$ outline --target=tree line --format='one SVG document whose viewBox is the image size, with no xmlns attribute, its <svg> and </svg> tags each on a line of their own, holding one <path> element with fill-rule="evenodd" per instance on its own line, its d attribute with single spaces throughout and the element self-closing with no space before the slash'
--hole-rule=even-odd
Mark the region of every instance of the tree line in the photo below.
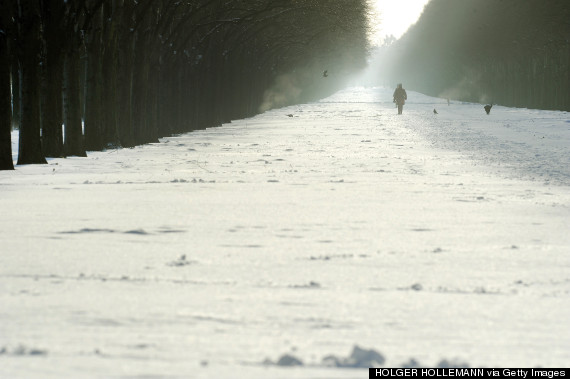
<svg viewBox="0 0 570 379">
<path fill-rule="evenodd" d="M 247 117 L 269 108 L 296 101 L 304 101 L 330 93 L 343 84 L 347 74 L 364 67 L 367 54 L 367 4 L 365 0 L 184 0 L 16 0 L 0 2 L 0 169 L 13 169 L 10 134 L 12 123 L 19 127 L 18 164 L 46 163 L 45 157 L 86 156 L 86 151 L 95 151 L 117 146 L 129 147 L 158 141 L 160 137 L 218 125 L 233 119 Z M 297 90 L 294 97 L 283 93 L 285 100 L 275 101 L 276 92 L 288 90 L 277 85 L 280 78 L 286 78 Z M 330 73 L 325 80 L 321 74 L 325 69 Z"/>
<path fill-rule="evenodd" d="M 407 87 L 434 96 L 476 102 L 498 103 L 507 106 L 570 111 L 570 3 L 566 0 L 550 0 L 546 2 L 539 0 L 431 0 L 426 6 L 419 20 L 402 38 L 385 50 L 383 73 L 391 82 L 405 82 Z"/>
</svg>

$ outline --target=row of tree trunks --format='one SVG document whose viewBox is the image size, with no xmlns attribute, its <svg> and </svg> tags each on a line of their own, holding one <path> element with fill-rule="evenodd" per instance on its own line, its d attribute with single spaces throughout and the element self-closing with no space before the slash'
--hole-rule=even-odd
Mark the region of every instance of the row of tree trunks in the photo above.
<svg viewBox="0 0 570 379">
<path fill-rule="evenodd" d="M 539 55 L 528 58 L 520 57 L 512 60 L 504 61 L 498 59 L 482 61 L 473 71 L 473 75 L 479 79 L 475 82 L 477 90 L 468 100 L 476 100 L 484 93 L 488 94 L 488 101 L 502 104 L 508 106 L 563 110 L 568 108 L 570 104 L 570 90 L 566 85 L 568 81 L 568 60 L 564 58 L 565 50 L 554 53 Z"/>
<path fill-rule="evenodd" d="M 0 97 L 10 89 L 20 88 L 22 95 L 18 164 L 46 163 L 45 157 L 86 156 L 86 152 L 121 146 L 126 147 L 155 142 L 162 136 L 216 126 L 228 121 L 258 113 L 263 94 L 279 73 L 292 70 L 303 60 L 313 61 L 317 55 L 328 55 L 330 49 L 345 49 L 335 43 L 343 40 L 345 33 L 336 33 L 336 26 L 347 19 L 341 10 L 352 12 L 358 7 L 352 25 L 365 25 L 364 0 L 348 4 L 342 0 L 287 0 L 239 2 L 200 0 L 183 2 L 166 0 L 85 0 L 80 2 L 55 0 L 15 0 L 7 2 L 0 0 L 0 16 L 10 24 L 6 31 L 7 45 L 17 47 L 18 65 L 11 62 L 5 65 L 9 82 L 12 68 L 12 87 L 0 79 Z M 12 154 L 4 152 L 10 141 L 9 128 L 0 133 L 3 159 L 10 162 Z M 362 45 L 360 60 L 364 62 L 365 33 L 356 33 L 354 41 Z M 282 42 L 319 39 L 326 29 L 332 36 L 317 43 Z M 292 54 L 280 48 L 289 44 L 305 47 Z M 18 98 L 13 92 L 7 96 L 9 108 Z M 322 17 L 320 11 L 325 4 L 332 10 Z M 319 17 L 311 18 L 305 13 L 309 8 Z M 337 66 L 343 67 L 347 62 L 339 59 Z M 18 107 L 12 106 L 15 115 Z"/>
</svg>

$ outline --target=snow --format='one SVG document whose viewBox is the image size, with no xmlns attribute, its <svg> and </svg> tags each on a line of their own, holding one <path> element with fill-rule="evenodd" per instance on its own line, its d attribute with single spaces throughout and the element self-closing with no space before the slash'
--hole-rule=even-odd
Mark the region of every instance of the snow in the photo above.
<svg viewBox="0 0 570 379">
<path fill-rule="evenodd" d="M 0 378 L 160 377 L 224 378 L 353 378 L 367 375 L 358 368 L 335 368 L 326 362 L 351 362 L 350 351 L 362 351 L 385 358 L 384 368 L 414 363 L 432 367 L 444 360 L 477 367 L 567 367 L 570 363 L 570 235 L 570 118 L 568 113 L 494 106 L 489 116 L 480 104 L 458 103 L 410 92 L 401 117 L 390 100 L 392 89 L 351 87 L 319 102 L 278 109 L 218 127 L 165 138 L 158 143 L 132 148 L 89 153 L 87 158 L 50 159 L 48 165 L 31 165 L 0 172 L 0 176 Z"/>
</svg>

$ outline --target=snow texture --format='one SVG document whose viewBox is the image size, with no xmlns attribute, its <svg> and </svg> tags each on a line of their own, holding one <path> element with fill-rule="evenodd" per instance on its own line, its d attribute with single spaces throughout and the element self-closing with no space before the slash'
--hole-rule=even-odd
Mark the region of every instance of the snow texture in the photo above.
<svg viewBox="0 0 570 379">
<path fill-rule="evenodd" d="M 0 378 L 354 378 L 369 364 L 412 367 L 444 365 L 462 367 L 568 367 L 570 363 L 570 121 L 569 113 L 494 106 L 488 116 L 480 104 L 451 102 L 411 92 L 400 117 L 391 100 L 392 88 L 349 88 L 319 102 L 277 109 L 218 127 L 161 139 L 157 144 L 89 153 L 87 158 L 50 159 L 47 165 L 31 165 L 0 173 Z"/>
</svg>

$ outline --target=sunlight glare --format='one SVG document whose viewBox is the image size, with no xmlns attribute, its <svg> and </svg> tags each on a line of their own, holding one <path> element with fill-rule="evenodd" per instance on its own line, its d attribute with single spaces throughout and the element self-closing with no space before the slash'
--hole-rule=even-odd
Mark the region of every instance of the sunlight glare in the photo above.
<svg viewBox="0 0 570 379">
<path fill-rule="evenodd" d="M 430 1 L 428 0 L 372 0 L 372 4 L 374 13 L 372 23 L 375 31 L 372 40 L 373 44 L 382 44 L 385 36 L 393 35 L 397 38 L 401 37 L 411 25 L 417 21 L 421 14 L 425 5 Z"/>
</svg>

